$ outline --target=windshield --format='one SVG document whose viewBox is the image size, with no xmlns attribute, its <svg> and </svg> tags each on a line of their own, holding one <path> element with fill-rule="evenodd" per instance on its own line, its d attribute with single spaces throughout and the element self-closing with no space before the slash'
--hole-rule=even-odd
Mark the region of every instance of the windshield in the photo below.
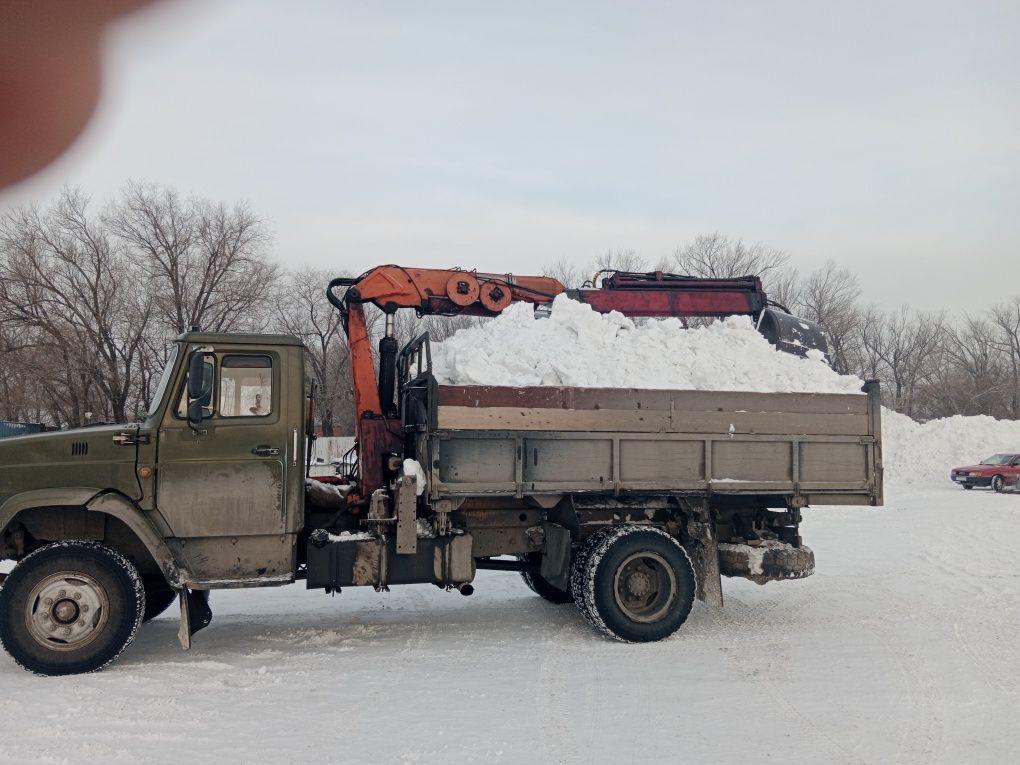
<svg viewBox="0 0 1020 765">
<path fill-rule="evenodd" d="M 157 388 L 149 407 L 148 413 L 150 416 L 156 413 L 163 398 L 175 365 L 176 359 L 179 352 L 179 347 L 176 343 L 171 349 L 170 354 L 165 366 Z"/>
<path fill-rule="evenodd" d="M 1007 454 L 996 454 L 980 463 L 980 464 L 998 466 L 1006 465 L 1010 460 L 1013 455 Z"/>
</svg>

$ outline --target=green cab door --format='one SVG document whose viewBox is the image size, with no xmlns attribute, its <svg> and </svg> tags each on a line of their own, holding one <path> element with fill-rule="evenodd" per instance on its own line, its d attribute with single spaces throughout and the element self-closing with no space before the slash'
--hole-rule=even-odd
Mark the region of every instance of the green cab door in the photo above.
<svg viewBox="0 0 1020 765">
<path fill-rule="evenodd" d="M 293 533 L 288 533 L 287 487 L 299 474 L 299 443 L 285 389 L 284 358 L 279 351 L 215 346 L 203 348 L 205 375 L 204 416 L 201 426 L 190 426 L 186 417 L 186 382 L 181 380 L 175 406 L 167 406 L 159 433 L 156 493 L 156 504 L 172 533 L 170 544 L 191 569 L 196 585 L 216 586 L 270 583 L 293 580 Z"/>
</svg>

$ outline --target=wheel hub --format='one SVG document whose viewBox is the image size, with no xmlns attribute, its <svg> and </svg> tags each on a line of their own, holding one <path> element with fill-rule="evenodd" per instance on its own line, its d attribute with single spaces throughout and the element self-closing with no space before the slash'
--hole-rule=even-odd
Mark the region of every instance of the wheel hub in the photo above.
<svg viewBox="0 0 1020 765">
<path fill-rule="evenodd" d="M 651 581 L 649 576 L 642 572 L 634 572 L 627 577 L 626 584 L 629 593 L 638 598 L 643 597 L 648 594 L 651 587 Z"/>
<path fill-rule="evenodd" d="M 78 650 L 98 636 L 106 625 L 109 617 L 109 600 L 104 588 L 92 577 L 79 572 L 59 572 L 46 577 L 35 586 L 26 602 L 25 623 L 29 633 L 34 640 L 50 650 Z"/>
<path fill-rule="evenodd" d="M 675 573 L 667 561 L 658 552 L 646 551 L 631 555 L 622 562 L 615 574 L 615 598 L 618 605 L 629 618 L 637 622 L 651 623 L 662 619 L 669 611 L 677 596 L 677 583 Z"/>
<path fill-rule="evenodd" d="M 53 618 L 61 624 L 68 624 L 77 621 L 80 610 L 73 600 L 64 599 L 55 604 L 52 610 Z"/>
</svg>

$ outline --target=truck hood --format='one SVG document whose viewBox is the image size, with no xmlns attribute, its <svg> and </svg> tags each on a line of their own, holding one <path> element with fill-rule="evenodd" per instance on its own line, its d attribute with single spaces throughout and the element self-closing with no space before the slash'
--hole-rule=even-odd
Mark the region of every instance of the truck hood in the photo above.
<svg viewBox="0 0 1020 765">
<path fill-rule="evenodd" d="M 111 425 L 21 436 L 0 440 L 0 503 L 4 496 L 31 488 L 40 488 L 40 483 L 56 486 L 66 485 L 111 487 L 121 481 L 113 479 L 115 473 L 119 478 L 126 470 L 133 474 L 136 455 L 135 437 L 139 434 L 140 425 L 121 426 Z M 124 444 L 114 440 L 120 433 L 128 436 Z"/>
<path fill-rule="evenodd" d="M 36 456 L 58 457 L 79 455 L 71 455 L 72 445 L 86 444 L 84 448 L 73 449 L 75 452 L 82 451 L 81 457 L 92 451 L 113 443 L 112 438 L 116 433 L 137 431 L 138 425 L 125 426 L 121 425 L 104 425 L 92 427 L 37 433 L 0 439 L 0 466 L 32 462 Z"/>
</svg>

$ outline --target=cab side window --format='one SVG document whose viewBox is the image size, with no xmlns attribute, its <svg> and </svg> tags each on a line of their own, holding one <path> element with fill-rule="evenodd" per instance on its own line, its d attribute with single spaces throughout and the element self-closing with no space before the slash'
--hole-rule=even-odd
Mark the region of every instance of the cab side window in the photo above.
<svg viewBox="0 0 1020 765">
<path fill-rule="evenodd" d="M 264 417 L 272 414 L 273 391 L 273 371 L 271 358 L 263 355 L 249 355 L 232 354 L 223 356 L 220 367 L 218 415 L 223 418 L 242 417 Z"/>
</svg>

